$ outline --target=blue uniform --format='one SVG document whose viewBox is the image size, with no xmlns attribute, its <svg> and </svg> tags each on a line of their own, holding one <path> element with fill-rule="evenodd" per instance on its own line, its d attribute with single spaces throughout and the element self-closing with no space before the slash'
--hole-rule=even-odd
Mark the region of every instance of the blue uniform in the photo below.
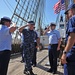
<svg viewBox="0 0 75 75">
<path fill-rule="evenodd" d="M 7 50 L 11 50 L 11 46 L 12 40 L 11 34 L 9 32 L 9 28 L 8 27 L 4 25 L 0 25 L 0 51 Z"/>
<path fill-rule="evenodd" d="M 24 38 L 23 42 L 24 40 L 23 45 L 24 52 L 25 66 L 25 70 L 29 71 L 32 70 L 32 64 L 31 64 L 33 57 L 34 53 L 33 55 L 35 46 L 34 40 L 38 38 L 37 37 L 36 35 L 37 35 L 35 31 L 27 29 L 25 29 L 22 31 Z"/>
<path fill-rule="evenodd" d="M 66 59 L 68 63 L 66 64 L 64 64 L 64 75 L 75 75 L 75 43 L 72 48 L 71 48 L 67 54 L 67 59 Z M 66 33 L 67 31 L 66 36 L 66 40 L 68 40 L 68 38 L 71 32 L 75 33 L 75 14 L 74 16 L 70 18 L 67 24 L 67 28 Z M 67 41 L 66 42 L 67 44 Z"/>
<path fill-rule="evenodd" d="M 24 56 L 23 45 L 23 35 L 21 33 L 21 43 L 20 47 L 22 56 L 22 61 L 20 62 L 24 62 Z"/>
<path fill-rule="evenodd" d="M 34 53 L 32 62 L 33 66 L 36 66 L 37 62 L 36 61 L 37 56 L 36 58 L 37 52 L 37 47 L 36 49 L 37 44 L 37 40 L 34 40 L 35 45 L 34 49 Z M 39 37 L 37 32 L 35 31 L 36 32 L 36 36 Z"/>
<path fill-rule="evenodd" d="M 47 32 L 47 34 L 49 38 L 49 44 L 57 44 L 59 39 L 60 39 L 60 35 L 59 31 L 55 30 L 50 30 L 52 31 Z"/>
<path fill-rule="evenodd" d="M 9 28 L 8 27 L 4 25 L 0 25 L 0 75 L 7 75 L 8 64 L 10 59 L 10 55 L 11 45 L 12 39 L 11 35 L 9 31 Z"/>
<path fill-rule="evenodd" d="M 52 30 L 47 33 L 47 34 L 49 38 L 49 48 L 48 46 L 49 52 L 49 60 L 51 68 L 52 71 L 55 72 L 57 71 L 57 53 L 58 41 L 61 37 L 60 38 L 60 34 L 59 31 L 55 30 Z"/>
</svg>

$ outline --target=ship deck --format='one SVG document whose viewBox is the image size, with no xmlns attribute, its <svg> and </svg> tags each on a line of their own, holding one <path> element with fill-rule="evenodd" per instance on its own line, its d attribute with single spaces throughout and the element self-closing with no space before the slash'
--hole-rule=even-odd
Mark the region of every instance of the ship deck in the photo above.
<svg viewBox="0 0 75 75">
<path fill-rule="evenodd" d="M 33 72 L 37 75 L 53 75 L 52 73 L 47 72 L 47 71 L 49 68 L 49 66 L 46 66 L 46 65 L 48 61 L 48 50 L 41 50 L 43 51 L 38 51 L 37 54 L 37 66 L 35 67 L 33 67 Z M 6 75 L 26 75 L 24 74 L 23 73 L 24 67 L 24 63 L 19 62 L 21 61 L 21 56 L 19 53 L 18 55 L 11 57 L 8 69 L 8 74 Z M 54 75 L 62 75 L 63 75 L 63 67 L 59 64 L 57 72 L 58 73 Z"/>
</svg>

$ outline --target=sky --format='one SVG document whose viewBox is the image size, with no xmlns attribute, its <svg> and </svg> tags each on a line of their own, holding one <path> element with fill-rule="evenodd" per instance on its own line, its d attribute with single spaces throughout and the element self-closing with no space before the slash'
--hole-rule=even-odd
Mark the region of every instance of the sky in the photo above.
<svg viewBox="0 0 75 75">
<path fill-rule="evenodd" d="M 16 6 L 16 1 L 15 0 L 0 0 L 0 18 L 2 18 L 3 16 L 7 16 L 11 18 L 14 11 L 14 10 Z M 9 4 L 7 2 L 9 2 Z M 7 5 L 9 5 L 7 6 Z M 8 7 L 9 6 L 9 8 Z M 7 4 L 7 5 L 6 4 Z M 11 6 L 10 5 L 11 5 Z"/>
<path fill-rule="evenodd" d="M 16 6 L 16 1 L 15 0 L 0 0 L 0 18 L 2 18 L 3 16 L 7 16 L 11 18 L 13 13 Z M 46 0 L 46 4 L 45 4 L 45 20 L 44 20 L 44 24 L 46 24 L 46 25 L 49 24 L 50 22 L 56 22 L 57 14 L 54 14 L 53 6 L 58 2 L 58 0 Z M 64 14 L 64 12 L 62 11 L 61 14 Z M 7 2 L 9 2 L 7 3 Z M 9 6 L 9 8 L 8 7 Z M 9 3 L 9 4 L 8 4 Z M 7 5 L 6 4 L 7 4 Z M 7 5 L 8 5 L 8 6 Z"/>
<path fill-rule="evenodd" d="M 46 15 L 46 18 L 45 19 L 48 20 L 46 22 L 48 22 L 48 24 L 52 22 L 56 22 L 57 16 L 59 15 L 54 13 L 54 11 L 53 8 L 55 4 L 60 0 L 46 0 L 45 16 Z M 64 11 L 63 10 L 60 12 L 60 16 L 62 14 L 64 16 Z M 47 19 L 46 18 L 47 18 Z M 47 24 L 47 23 L 46 24 Z"/>
</svg>

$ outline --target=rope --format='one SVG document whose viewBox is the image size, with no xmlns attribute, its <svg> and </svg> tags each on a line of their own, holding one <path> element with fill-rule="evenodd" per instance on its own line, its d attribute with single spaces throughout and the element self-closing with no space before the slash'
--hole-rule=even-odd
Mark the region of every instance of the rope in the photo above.
<svg viewBox="0 0 75 75">
<path fill-rule="evenodd" d="M 8 5 L 5 0 L 3 0 L 4 2 L 11 12 L 12 14 L 13 12 Z"/>
<path fill-rule="evenodd" d="M 14 11 L 14 9 L 11 4 L 10 4 L 8 0 L 7 1 L 7 2 L 11 7 L 13 9 Z"/>
</svg>

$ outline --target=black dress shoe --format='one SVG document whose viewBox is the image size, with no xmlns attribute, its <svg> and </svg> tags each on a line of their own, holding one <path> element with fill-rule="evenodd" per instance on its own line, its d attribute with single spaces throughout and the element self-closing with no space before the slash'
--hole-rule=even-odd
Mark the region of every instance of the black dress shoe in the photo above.
<svg viewBox="0 0 75 75">
<path fill-rule="evenodd" d="M 28 71 L 30 72 L 30 75 L 35 75 L 32 70 Z"/>
<path fill-rule="evenodd" d="M 31 74 L 29 72 L 24 70 L 24 74 L 29 75 Z"/>
<path fill-rule="evenodd" d="M 33 67 L 36 67 L 36 64 L 33 64 Z"/>
<path fill-rule="evenodd" d="M 57 74 L 57 71 L 54 71 L 53 74 Z"/>
<path fill-rule="evenodd" d="M 52 74 L 53 70 L 51 69 L 50 69 L 46 72 L 51 72 Z"/>
<path fill-rule="evenodd" d="M 19 62 L 24 63 L 24 61 L 22 60 Z"/>
</svg>

